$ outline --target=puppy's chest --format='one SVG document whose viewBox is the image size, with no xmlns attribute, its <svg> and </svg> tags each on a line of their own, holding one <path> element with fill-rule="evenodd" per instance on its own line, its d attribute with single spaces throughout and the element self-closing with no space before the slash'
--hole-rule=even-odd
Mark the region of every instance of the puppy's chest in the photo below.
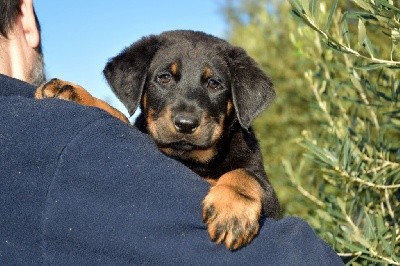
<svg viewBox="0 0 400 266">
<path fill-rule="evenodd" d="M 230 156 L 227 150 L 223 150 L 218 152 L 216 156 L 211 161 L 206 164 L 199 163 L 192 160 L 184 160 L 180 158 L 174 158 L 179 161 L 189 168 L 198 175 L 208 180 L 216 180 L 225 173 L 226 173 L 236 168 L 234 161 Z"/>
<path fill-rule="evenodd" d="M 194 172 L 207 180 L 217 180 L 225 171 L 219 166 L 220 167 L 210 166 L 203 166 L 199 165 L 187 164 L 183 163 L 188 167 Z"/>
</svg>

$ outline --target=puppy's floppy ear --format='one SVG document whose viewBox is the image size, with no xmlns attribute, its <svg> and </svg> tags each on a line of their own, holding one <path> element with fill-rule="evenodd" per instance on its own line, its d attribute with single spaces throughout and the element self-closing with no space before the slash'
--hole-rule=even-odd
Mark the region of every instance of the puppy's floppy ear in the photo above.
<svg viewBox="0 0 400 266">
<path fill-rule="evenodd" d="M 232 87 L 232 96 L 235 109 L 239 122 L 244 129 L 248 129 L 251 123 L 256 116 L 267 107 L 268 107 L 275 97 L 275 93 L 272 82 L 263 72 L 258 66 L 256 62 L 250 57 L 246 53 L 242 48 L 234 47 L 228 52 L 229 60 L 229 66 L 231 74 L 233 78 Z"/>
<path fill-rule="evenodd" d="M 109 60 L 103 71 L 107 81 L 111 87 L 113 91 L 125 106 L 128 110 L 129 114 L 133 115 L 139 104 L 145 84 L 147 76 L 146 74 L 149 66 L 154 55 L 161 45 L 161 41 L 159 37 L 155 35 L 149 35 L 151 36 L 145 37 L 126 48 L 117 56 Z"/>
</svg>

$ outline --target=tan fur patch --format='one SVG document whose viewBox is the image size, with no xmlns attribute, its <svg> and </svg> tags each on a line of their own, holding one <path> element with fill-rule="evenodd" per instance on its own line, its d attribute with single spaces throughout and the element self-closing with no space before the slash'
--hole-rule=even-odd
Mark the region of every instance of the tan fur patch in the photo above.
<svg viewBox="0 0 400 266">
<path fill-rule="evenodd" d="M 147 111 L 147 95 L 146 91 L 143 95 L 142 100 L 142 104 L 144 112 L 146 109 Z"/>
<path fill-rule="evenodd" d="M 213 159 L 217 152 L 214 146 L 207 149 L 201 149 L 193 150 L 191 153 L 191 157 L 198 162 L 205 164 L 209 162 Z"/>
<path fill-rule="evenodd" d="M 227 105 L 227 112 L 226 110 L 227 116 L 230 116 L 233 112 L 234 107 L 233 104 L 232 100 L 228 100 Z"/>
<path fill-rule="evenodd" d="M 222 115 L 219 119 L 218 124 L 214 130 L 212 137 L 213 140 L 215 141 L 221 137 L 224 129 L 224 122 L 226 117 Z"/>
<path fill-rule="evenodd" d="M 263 191 L 259 183 L 244 169 L 236 169 L 221 176 L 214 186 L 210 190 L 203 202 L 203 218 L 208 226 L 208 231 L 211 239 L 217 243 L 224 243 L 229 249 L 234 250 L 248 244 L 257 235 L 259 228 L 259 221 L 262 210 L 262 205 Z"/>
<path fill-rule="evenodd" d="M 155 138 L 157 138 L 158 133 L 157 132 L 157 126 L 156 126 L 154 117 L 156 112 L 154 109 L 150 108 L 149 109 L 145 111 L 147 111 L 146 118 L 147 125 L 147 129 L 152 137 Z"/>
<path fill-rule="evenodd" d="M 203 79 L 205 79 L 206 80 L 213 76 L 213 72 L 211 68 L 208 66 L 206 66 L 203 71 L 203 77 L 202 75 Z"/>
<path fill-rule="evenodd" d="M 160 147 L 160 150 L 166 154 L 166 155 L 171 156 L 174 154 L 174 150 L 172 148 L 166 147 Z"/>
<path fill-rule="evenodd" d="M 171 64 L 170 68 L 171 74 L 176 75 L 178 74 L 178 63 L 175 62 Z"/>
</svg>

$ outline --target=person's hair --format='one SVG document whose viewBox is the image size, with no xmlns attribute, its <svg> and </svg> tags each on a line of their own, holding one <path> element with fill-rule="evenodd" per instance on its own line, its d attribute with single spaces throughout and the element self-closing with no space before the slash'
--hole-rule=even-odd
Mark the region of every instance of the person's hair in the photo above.
<svg viewBox="0 0 400 266">
<path fill-rule="evenodd" d="M 14 24 L 16 20 L 18 15 L 21 13 L 20 4 L 21 4 L 20 0 L 0 0 L 0 33 L 3 37 L 7 37 L 8 33 L 11 31 Z"/>
<path fill-rule="evenodd" d="M 21 12 L 21 0 L 0 0 L 0 35 L 7 38 L 8 37 L 8 33 L 12 30 L 14 24 L 18 16 Z M 34 12 L 35 18 L 38 29 L 40 33 L 40 25 L 37 17 L 35 11 Z"/>
</svg>

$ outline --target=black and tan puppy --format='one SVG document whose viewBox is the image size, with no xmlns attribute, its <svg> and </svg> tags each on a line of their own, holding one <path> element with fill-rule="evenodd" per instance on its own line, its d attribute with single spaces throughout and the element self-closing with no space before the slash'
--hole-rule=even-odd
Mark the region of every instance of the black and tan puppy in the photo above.
<svg viewBox="0 0 400 266">
<path fill-rule="evenodd" d="M 111 59 L 104 69 L 105 77 L 116 94 L 132 115 L 139 105 L 142 111 L 135 124 L 140 130 L 149 134 L 161 151 L 183 163 L 210 183 L 212 187 L 203 202 L 203 216 L 211 239 L 217 243 L 224 243 L 231 250 L 237 249 L 249 243 L 258 232 L 261 215 L 278 219 L 280 211 L 279 203 L 264 171 L 263 162 L 256 138 L 250 128 L 251 121 L 271 102 L 275 95 L 271 80 L 260 70 L 255 62 L 242 49 L 231 45 L 225 41 L 201 32 L 187 31 L 172 31 L 156 35 L 145 37 L 124 50 L 117 56 Z M 104 109 L 125 122 L 126 118 L 117 111 L 106 104 L 91 96 L 81 87 L 57 80 L 53 80 L 37 90 L 36 98 L 55 97 L 73 100 L 86 105 L 96 106 Z"/>
</svg>

